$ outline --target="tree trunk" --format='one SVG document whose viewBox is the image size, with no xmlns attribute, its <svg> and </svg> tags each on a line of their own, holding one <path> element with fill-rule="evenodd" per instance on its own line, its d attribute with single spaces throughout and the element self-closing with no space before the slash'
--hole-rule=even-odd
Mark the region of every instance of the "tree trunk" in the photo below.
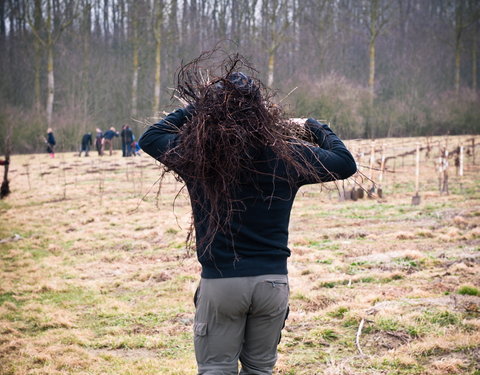
<svg viewBox="0 0 480 375">
<path fill-rule="evenodd" d="M 133 4 L 132 18 L 131 22 L 132 26 L 132 48 L 133 46 L 132 55 L 132 76 L 131 99 L 131 116 L 134 117 L 137 115 L 138 89 L 139 58 L 139 43 L 138 36 L 139 32 L 138 27 L 139 27 L 138 16 L 138 5 L 136 1 Z"/>
<path fill-rule="evenodd" d="M 124 0 L 120 1 L 118 6 L 119 8 L 119 31 L 120 29 L 119 37 L 119 41 L 118 39 L 119 44 L 123 44 L 123 43 L 125 39 L 125 5 Z"/>
<path fill-rule="evenodd" d="M 52 22 L 51 1 L 47 0 L 47 14 L 46 27 L 47 39 L 46 43 L 47 53 L 47 107 L 46 105 L 47 122 L 48 126 L 51 126 L 53 110 L 54 94 L 54 70 L 53 47 L 53 33 Z"/>
<path fill-rule="evenodd" d="M 82 26 L 83 50 L 82 81 L 82 92 L 84 112 L 85 130 L 86 132 L 86 123 L 88 116 L 89 108 L 88 101 L 89 103 L 90 83 L 90 43 L 91 21 L 91 5 L 90 0 L 85 0 L 83 6 L 84 6 L 83 13 Z"/>
<path fill-rule="evenodd" d="M 374 98 L 375 92 L 374 88 L 375 84 L 375 63 L 376 53 L 375 44 L 375 40 L 373 37 L 370 41 L 369 46 L 369 79 L 368 84 L 370 95 L 370 100 L 373 105 Z"/>
<path fill-rule="evenodd" d="M 138 56 L 138 48 L 134 48 L 133 55 L 133 65 L 132 86 L 132 104 L 131 113 L 132 117 L 137 115 L 138 89 L 138 73 L 139 69 Z"/>
<path fill-rule="evenodd" d="M 461 58 L 461 50 L 462 46 L 461 41 L 463 29 L 464 28 L 463 21 L 463 10 L 464 0 L 456 0 L 455 7 L 455 52 L 454 75 L 454 85 L 456 93 L 458 94 L 460 89 L 460 80 Z"/>
<path fill-rule="evenodd" d="M 238 37 L 238 28 L 239 21 L 238 6 L 238 2 L 232 0 L 231 5 L 231 38 L 234 42 L 236 45 L 240 46 L 240 40 Z"/>
<path fill-rule="evenodd" d="M 105 44 L 109 45 L 108 44 L 109 38 L 109 24 L 108 11 L 109 7 L 108 0 L 104 0 L 103 19 L 103 27 Z"/>
<path fill-rule="evenodd" d="M 275 46 L 271 46 L 273 47 L 269 50 L 268 62 L 267 79 L 267 85 L 270 89 L 272 87 L 274 80 L 275 57 L 275 50 L 276 50 Z"/>
<path fill-rule="evenodd" d="M 41 107 L 41 52 L 41 43 L 38 38 L 34 38 L 33 42 L 34 44 L 34 106 L 36 111 L 40 111 Z M 42 17 L 41 10 L 41 0 L 35 0 L 34 17 L 34 24 L 35 30 L 39 31 L 41 28 Z"/>
<path fill-rule="evenodd" d="M 9 0 L 9 5 L 10 11 L 8 15 L 9 19 L 9 39 L 12 40 L 14 39 L 15 31 L 16 30 L 15 26 L 14 7 L 13 0 Z"/>
<path fill-rule="evenodd" d="M 176 66 L 177 63 L 176 58 L 179 54 L 179 41 L 180 31 L 178 25 L 178 0 L 171 0 L 170 5 L 170 12 L 168 16 L 168 23 L 167 27 L 168 31 L 166 34 L 167 38 L 167 52 L 166 54 L 167 58 L 165 62 L 166 67 L 165 68 L 167 72 L 170 71 L 170 66 Z"/>
<path fill-rule="evenodd" d="M 161 33 L 163 21 L 163 8 L 161 0 L 157 0 L 155 4 L 155 18 L 154 37 L 156 46 L 155 55 L 155 75 L 154 98 L 153 109 L 152 111 L 154 116 L 159 110 L 160 108 L 161 77 L 161 50 L 162 44 L 161 37 Z"/>
<path fill-rule="evenodd" d="M 455 64 L 454 81 L 454 85 L 457 95 L 460 89 L 460 72 L 461 62 L 460 41 L 457 41 L 459 42 L 455 44 Z"/>
<path fill-rule="evenodd" d="M 472 47 L 472 88 L 475 92 L 477 89 L 477 40 L 478 26 L 478 22 L 477 20 L 473 26 Z"/>
<path fill-rule="evenodd" d="M 47 60 L 47 105 L 46 109 L 47 119 L 48 126 L 51 126 L 52 120 L 53 111 L 54 93 L 54 70 L 53 47 L 53 43 L 50 41 L 47 46 L 47 50 L 48 55 Z"/>
<path fill-rule="evenodd" d="M 191 21 L 190 16 L 188 0 L 183 0 L 182 11 L 181 31 L 180 36 L 180 45 L 185 45 L 187 41 L 187 35 L 188 25 L 191 24 L 192 20 Z"/>
<path fill-rule="evenodd" d="M 5 40 L 6 34 L 5 15 L 5 0 L 0 0 L 0 40 L 2 43 L 2 47 L 3 45 L 3 41 Z"/>
<path fill-rule="evenodd" d="M 370 95 L 370 102 L 373 106 L 374 97 L 375 93 L 375 66 L 376 52 L 376 48 L 375 44 L 378 33 L 377 27 L 378 17 L 378 6 L 379 8 L 378 0 L 371 0 L 370 9 L 370 24 L 369 29 L 370 29 L 369 52 L 369 78 L 368 83 Z"/>
<path fill-rule="evenodd" d="M 156 44 L 155 69 L 155 77 L 154 98 L 153 111 L 152 111 L 154 115 L 160 110 L 160 104 L 161 82 L 161 42 L 157 40 Z"/>
</svg>

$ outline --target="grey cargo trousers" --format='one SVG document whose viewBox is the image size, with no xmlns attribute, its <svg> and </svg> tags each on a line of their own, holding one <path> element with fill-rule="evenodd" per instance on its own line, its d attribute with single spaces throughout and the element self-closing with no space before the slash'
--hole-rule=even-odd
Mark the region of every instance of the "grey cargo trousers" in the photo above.
<svg viewBox="0 0 480 375">
<path fill-rule="evenodd" d="M 288 311 L 289 288 L 287 275 L 262 275 L 258 276 L 212 279 L 202 279 L 195 295 L 196 309 L 194 324 L 194 343 L 199 375 L 238 375 L 238 359 L 242 364 L 240 375 L 258 375 L 271 374 L 277 359 L 277 348 Z"/>
</svg>

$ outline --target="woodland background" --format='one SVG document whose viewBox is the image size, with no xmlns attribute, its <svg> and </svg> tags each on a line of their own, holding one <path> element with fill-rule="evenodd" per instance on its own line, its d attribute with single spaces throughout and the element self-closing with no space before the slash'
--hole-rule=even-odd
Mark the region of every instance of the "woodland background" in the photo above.
<svg viewBox="0 0 480 375">
<path fill-rule="evenodd" d="M 146 122 L 177 106 L 171 99 L 175 73 L 181 63 L 198 56 L 200 52 L 219 46 L 227 52 L 239 52 L 257 66 L 259 78 L 277 91 L 279 100 L 288 96 L 283 102 L 293 116 L 312 116 L 332 122 L 337 133 L 344 138 L 367 138 L 479 133 L 480 127 L 480 103 L 478 93 L 478 59 L 480 3 L 476 0 L 115 0 L 0 0 L 0 151 L 4 152 L 4 139 L 10 134 L 14 153 L 35 152 L 44 149 L 43 136 L 50 125 L 59 140 L 58 151 L 76 150 L 82 133 L 130 123 L 138 138 Z"/>
</svg>

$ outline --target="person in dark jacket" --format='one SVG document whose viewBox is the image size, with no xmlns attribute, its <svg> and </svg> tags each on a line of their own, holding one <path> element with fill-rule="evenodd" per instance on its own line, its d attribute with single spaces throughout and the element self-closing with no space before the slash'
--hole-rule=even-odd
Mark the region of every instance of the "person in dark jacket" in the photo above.
<svg viewBox="0 0 480 375">
<path fill-rule="evenodd" d="M 124 125 L 121 132 L 122 150 L 122 155 L 123 157 L 127 157 L 132 156 L 132 143 L 134 139 L 133 138 L 133 133 L 129 125 Z"/>
<path fill-rule="evenodd" d="M 202 267 L 200 284 L 195 295 L 194 344 L 199 374 L 238 374 L 238 359 L 242 367 L 240 374 L 271 374 L 277 358 L 277 347 L 288 312 L 289 287 L 287 273 L 287 259 L 290 255 L 288 244 L 288 226 L 293 202 L 298 189 L 303 185 L 348 178 L 356 172 L 356 163 L 344 144 L 327 125 L 310 118 L 301 125 L 296 124 L 286 118 L 278 105 L 271 103 L 267 93 L 260 81 L 238 71 L 241 61 L 234 57 L 226 62 L 225 75 L 214 77 L 209 83 L 205 81 L 197 60 L 183 67 L 178 77 L 177 91 L 180 98 L 190 104 L 186 108 L 178 109 L 147 129 L 138 142 L 142 149 L 180 177 L 188 188 L 193 212 L 197 257 Z"/>
<path fill-rule="evenodd" d="M 104 140 L 104 136 L 103 132 L 100 128 L 96 128 L 96 134 L 95 143 L 97 151 L 99 156 L 102 156 L 103 154 Z"/>
<path fill-rule="evenodd" d="M 124 125 L 120 133 L 121 139 L 122 153 L 122 157 L 126 157 L 126 147 L 125 134 L 125 130 L 127 126 L 128 125 Z"/>
<path fill-rule="evenodd" d="M 83 151 L 85 153 L 85 157 L 86 157 L 90 156 L 88 155 L 91 147 L 93 143 L 92 137 L 92 133 L 91 132 L 87 132 L 89 133 L 84 134 L 81 141 L 81 149 L 79 155 L 80 158 L 82 154 Z"/>
<path fill-rule="evenodd" d="M 47 136 L 45 139 L 46 144 L 47 146 L 46 150 L 52 159 L 53 158 L 55 157 L 55 149 L 56 141 L 53 132 L 52 128 L 48 128 L 47 131 Z"/>
<path fill-rule="evenodd" d="M 113 138 L 115 137 L 119 137 L 119 134 L 114 127 L 111 127 L 109 130 L 104 133 L 104 146 L 105 150 L 108 146 L 109 150 L 109 155 L 111 156 L 113 153 Z"/>
</svg>

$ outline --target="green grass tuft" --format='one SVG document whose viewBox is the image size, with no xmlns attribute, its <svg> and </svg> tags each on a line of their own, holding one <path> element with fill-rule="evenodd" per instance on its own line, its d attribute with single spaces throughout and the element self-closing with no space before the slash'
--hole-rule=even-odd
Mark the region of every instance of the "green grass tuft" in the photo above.
<svg viewBox="0 0 480 375">
<path fill-rule="evenodd" d="M 464 285 L 465 286 L 461 286 L 458 290 L 457 293 L 461 295 L 480 296 L 480 290 L 477 288 L 472 286 Z"/>
<path fill-rule="evenodd" d="M 349 310 L 347 307 L 340 306 L 342 307 L 339 307 L 335 310 L 328 313 L 327 315 L 336 318 L 343 319 L 345 315 Z"/>
</svg>

